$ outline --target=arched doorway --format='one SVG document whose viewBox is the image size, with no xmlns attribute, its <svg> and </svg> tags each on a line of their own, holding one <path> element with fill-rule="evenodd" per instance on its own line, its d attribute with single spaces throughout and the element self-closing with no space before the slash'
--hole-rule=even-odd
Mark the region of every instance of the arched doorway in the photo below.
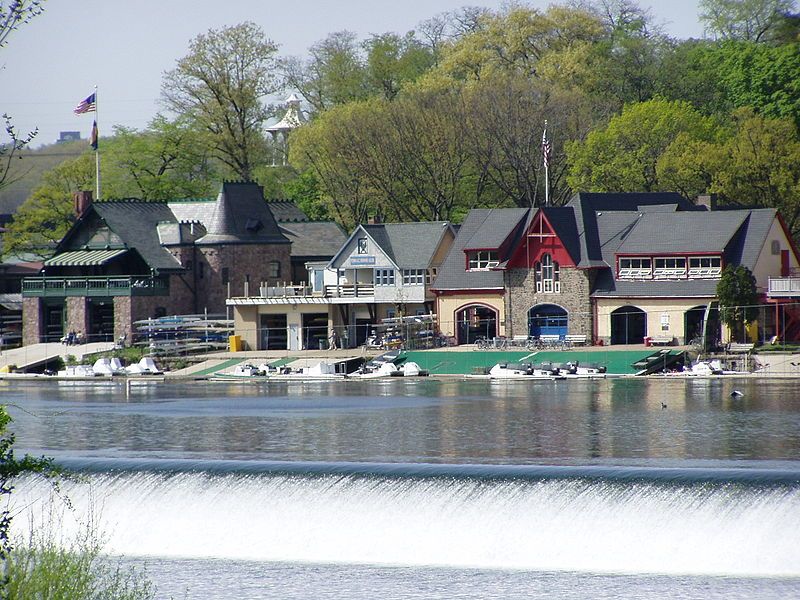
<svg viewBox="0 0 800 600">
<path fill-rule="evenodd" d="M 614 310 L 611 314 L 611 344 L 642 344 L 647 333 L 647 316 L 644 311 L 634 306 L 628 305 Z"/>
<path fill-rule="evenodd" d="M 497 328 L 498 314 L 496 309 L 483 305 L 470 305 L 460 309 L 456 312 L 457 332 L 457 344 L 472 344 L 480 337 L 484 337 L 490 339 L 497 336 Z"/>
<path fill-rule="evenodd" d="M 566 336 L 568 329 L 568 316 L 567 311 L 558 305 L 550 304 L 541 304 L 530 308 L 528 315 L 528 334 L 533 337 L 538 337 L 542 335 L 553 335 Z"/>
<path fill-rule="evenodd" d="M 684 313 L 685 341 L 686 344 L 690 344 L 703 345 L 703 350 L 709 350 L 717 345 L 720 337 L 720 325 L 719 312 L 717 308 L 713 306 L 709 311 L 705 305 L 699 305 L 688 310 Z"/>
</svg>

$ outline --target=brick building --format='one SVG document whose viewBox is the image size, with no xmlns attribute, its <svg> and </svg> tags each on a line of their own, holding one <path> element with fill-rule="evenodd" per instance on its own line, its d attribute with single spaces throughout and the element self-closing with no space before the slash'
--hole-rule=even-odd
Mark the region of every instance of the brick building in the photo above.
<svg viewBox="0 0 800 600">
<path fill-rule="evenodd" d="M 81 332 L 91 340 L 116 339 L 131 332 L 134 321 L 174 314 L 225 314 L 227 297 L 264 283 L 273 285 L 291 279 L 291 242 L 282 231 L 263 196 L 263 188 L 252 182 L 225 182 L 215 200 L 152 202 L 133 200 L 92 202 L 90 193 L 76 195 L 77 221 L 59 244 L 54 255 L 46 261 L 39 275 L 23 280 L 23 344 L 59 340 L 68 331 Z"/>
</svg>

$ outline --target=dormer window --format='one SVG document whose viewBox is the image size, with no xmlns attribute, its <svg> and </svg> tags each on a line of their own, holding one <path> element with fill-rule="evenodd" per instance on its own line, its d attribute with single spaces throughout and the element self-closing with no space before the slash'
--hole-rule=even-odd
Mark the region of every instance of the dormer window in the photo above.
<svg viewBox="0 0 800 600">
<path fill-rule="evenodd" d="M 648 279 L 652 277 L 652 262 L 650 258 L 635 257 L 637 258 L 619 258 L 619 268 L 618 277 L 621 279 Z"/>
<path fill-rule="evenodd" d="M 690 278 L 719 278 L 722 272 L 721 263 L 721 257 L 717 256 L 699 256 L 699 257 L 689 257 L 689 269 L 688 274 Z"/>
<path fill-rule="evenodd" d="M 468 268 L 470 271 L 475 270 L 487 270 L 497 266 L 499 263 L 498 252 L 491 250 L 481 250 L 477 251 L 468 251 Z"/>
<path fill-rule="evenodd" d="M 367 238 L 358 238 L 357 243 L 357 254 L 364 255 L 368 253 Z"/>
<path fill-rule="evenodd" d="M 686 258 L 682 257 L 656 257 L 654 261 L 653 277 L 659 279 L 673 279 L 686 277 Z"/>
</svg>

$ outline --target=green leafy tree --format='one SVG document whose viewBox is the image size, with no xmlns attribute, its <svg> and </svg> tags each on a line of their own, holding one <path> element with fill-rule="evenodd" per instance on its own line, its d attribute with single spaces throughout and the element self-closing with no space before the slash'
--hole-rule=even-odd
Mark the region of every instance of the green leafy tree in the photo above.
<svg viewBox="0 0 800 600">
<path fill-rule="evenodd" d="M 284 79 L 284 86 L 297 91 L 315 112 L 323 111 L 336 105 L 363 99 L 368 96 L 364 58 L 355 33 L 348 31 L 339 31 L 329 35 L 309 48 L 310 57 L 305 60 L 298 57 L 290 57 L 280 61 L 280 66 Z"/>
<path fill-rule="evenodd" d="M 627 105 L 621 115 L 613 117 L 605 128 L 592 131 L 583 142 L 579 141 L 567 143 L 567 154 L 570 172 L 567 180 L 574 190 L 602 192 L 611 191 L 664 191 L 669 186 L 659 180 L 657 165 L 661 156 L 680 134 L 685 134 L 682 139 L 714 140 L 715 126 L 711 119 L 702 115 L 685 102 L 675 102 L 655 99 L 646 102 Z"/>
<path fill-rule="evenodd" d="M 729 328 L 733 337 L 737 341 L 745 341 L 745 326 L 749 323 L 755 321 L 758 316 L 758 295 L 755 278 L 752 273 L 747 267 L 740 265 L 736 267 L 728 265 L 723 271 L 717 286 L 716 292 L 720 308 L 720 318 Z"/>
<path fill-rule="evenodd" d="M 10 254 L 32 253 L 43 258 L 51 255 L 56 245 L 66 233 L 75 219 L 73 208 L 72 196 L 75 192 L 94 188 L 95 168 L 93 153 L 87 153 L 76 158 L 65 161 L 43 175 L 42 182 L 16 212 L 4 235 L 4 252 Z"/>
<path fill-rule="evenodd" d="M 144 131 L 118 126 L 114 130 L 114 136 L 103 140 L 104 152 L 103 177 L 104 195 L 109 198 L 135 197 L 144 200 L 165 200 L 187 198 L 205 197 L 213 194 L 213 182 L 219 179 L 215 162 L 211 157 L 202 132 L 191 122 L 184 120 L 171 121 L 158 114 Z"/>
<path fill-rule="evenodd" d="M 754 42 L 770 41 L 780 34 L 786 18 L 795 8 L 795 0 L 701 0 L 699 5 L 700 11 L 700 19 L 712 34 L 722 39 L 742 40 Z"/>
<path fill-rule="evenodd" d="M 367 81 L 372 93 L 377 94 L 388 100 L 393 100 L 407 82 L 413 82 L 433 66 L 435 58 L 433 52 L 427 48 L 414 36 L 412 31 L 402 37 L 392 33 L 387 33 L 380 35 L 374 35 L 364 43 L 366 54 L 366 69 Z"/>
<path fill-rule="evenodd" d="M 311 220 L 320 221 L 330 220 L 331 218 L 328 207 L 324 202 L 323 197 L 323 193 L 319 181 L 311 169 L 302 172 L 296 177 L 286 183 L 284 187 L 287 198 L 295 203 Z"/>
<path fill-rule="evenodd" d="M 261 100 L 279 89 L 275 55 L 277 51 L 276 45 L 265 37 L 263 30 L 255 23 L 247 22 L 201 34 L 191 42 L 189 54 L 178 61 L 176 68 L 164 75 L 162 86 L 162 98 L 165 105 L 174 112 L 195 121 L 208 133 L 208 139 L 216 157 L 226 165 L 235 176 L 247 180 L 251 178 L 254 167 L 264 160 L 265 144 L 262 127 L 270 112 Z"/>
</svg>

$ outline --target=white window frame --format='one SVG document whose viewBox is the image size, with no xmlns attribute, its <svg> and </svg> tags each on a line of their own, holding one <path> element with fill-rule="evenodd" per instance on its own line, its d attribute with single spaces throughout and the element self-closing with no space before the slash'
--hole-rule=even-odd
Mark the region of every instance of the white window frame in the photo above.
<svg viewBox="0 0 800 600">
<path fill-rule="evenodd" d="M 425 269 L 403 269 L 402 274 L 403 286 L 417 286 L 424 285 L 426 273 Z"/>
<path fill-rule="evenodd" d="M 374 281 L 376 286 L 395 286 L 395 270 L 393 269 L 379 268 L 374 270 Z"/>
<path fill-rule="evenodd" d="M 620 257 L 619 262 L 618 279 L 648 279 L 652 278 L 652 259 L 649 257 Z"/>
<path fill-rule="evenodd" d="M 653 277 L 656 279 L 679 279 L 686 278 L 687 270 L 686 268 L 687 262 L 685 257 L 663 256 L 653 258 Z"/>
<path fill-rule="evenodd" d="M 693 257 L 689 257 L 688 264 L 688 278 L 711 279 L 715 279 L 721 277 L 722 267 L 722 259 L 718 256 L 697 256 Z"/>
<path fill-rule="evenodd" d="M 357 254 L 364 255 L 368 254 L 368 245 L 366 237 L 362 237 L 357 239 Z"/>
<path fill-rule="evenodd" d="M 535 272 L 536 292 L 548 294 L 551 293 L 560 293 L 560 267 L 558 262 L 553 261 L 552 256 L 548 253 L 541 255 L 541 260 L 535 263 Z"/>
<path fill-rule="evenodd" d="M 497 251 L 493 250 L 480 250 L 478 251 L 470 251 L 468 254 L 468 270 L 473 271 L 484 270 L 488 270 L 499 265 L 499 255 Z"/>
</svg>

